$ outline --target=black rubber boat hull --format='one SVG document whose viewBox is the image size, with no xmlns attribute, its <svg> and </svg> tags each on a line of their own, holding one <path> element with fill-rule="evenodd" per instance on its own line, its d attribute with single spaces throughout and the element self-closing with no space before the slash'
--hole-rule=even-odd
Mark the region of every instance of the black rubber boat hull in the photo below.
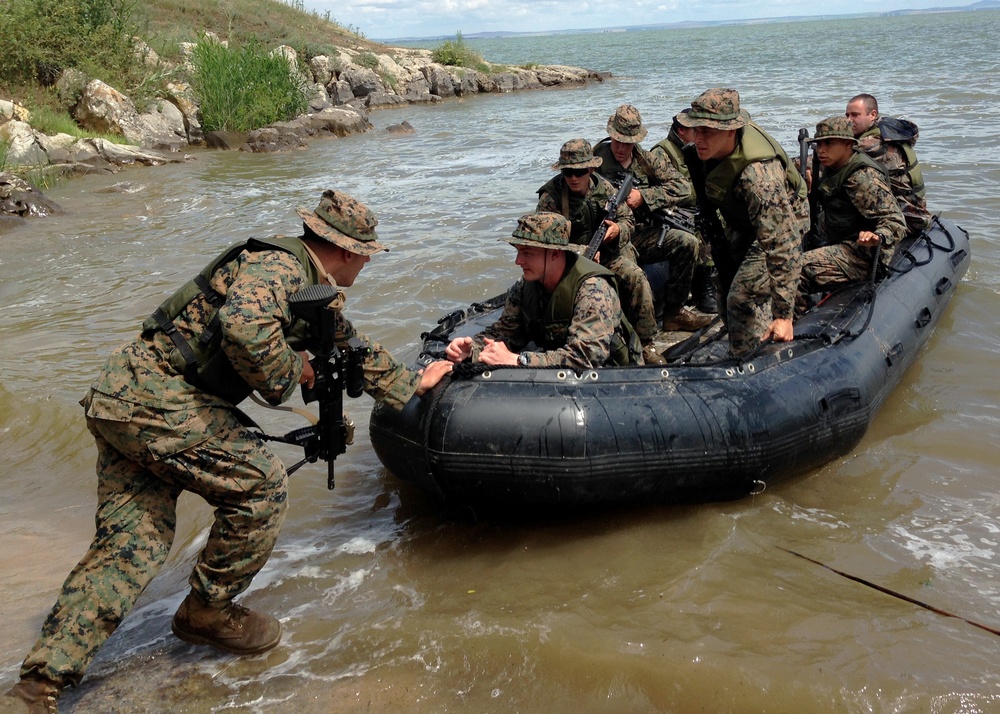
<svg viewBox="0 0 1000 714">
<path fill-rule="evenodd" d="M 381 461 L 393 475 L 454 503 L 479 507 L 576 506 L 633 501 L 682 502 L 730 500 L 763 490 L 769 484 L 808 471 L 850 451 L 862 437 L 875 414 L 926 343 L 971 261 L 967 234 L 955 224 L 938 220 L 928 235 L 898 251 L 893 265 L 899 270 L 878 285 L 874 302 L 866 298 L 864 285 L 837 294 L 796 324 L 796 342 L 767 346 L 746 363 L 606 368 L 581 374 L 559 369 L 500 369 L 467 379 L 447 379 L 429 395 L 411 401 L 402 412 L 376 405 L 370 423 L 371 441 Z M 494 320 L 496 311 L 470 311 L 446 316 L 437 330 L 426 334 L 419 362 L 438 357 L 450 337 L 474 333 Z"/>
</svg>

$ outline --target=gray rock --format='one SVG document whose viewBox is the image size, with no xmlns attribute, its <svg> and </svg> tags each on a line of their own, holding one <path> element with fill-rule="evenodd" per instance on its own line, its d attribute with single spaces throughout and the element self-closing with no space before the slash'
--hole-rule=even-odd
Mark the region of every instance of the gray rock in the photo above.
<svg viewBox="0 0 1000 714">
<path fill-rule="evenodd" d="M 19 218 L 38 217 L 64 213 L 63 209 L 57 204 L 48 199 L 36 188 L 22 179 L 8 172 L 2 172 L 0 176 L 0 215 L 14 216 Z"/>
</svg>

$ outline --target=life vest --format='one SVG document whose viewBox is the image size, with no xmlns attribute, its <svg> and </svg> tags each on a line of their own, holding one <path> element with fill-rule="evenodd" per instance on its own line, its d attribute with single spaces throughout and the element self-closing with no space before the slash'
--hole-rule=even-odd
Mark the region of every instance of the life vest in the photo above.
<svg viewBox="0 0 1000 714">
<path fill-rule="evenodd" d="M 319 279 L 317 271 L 309 258 L 304 244 L 299 238 L 275 236 L 262 240 L 252 238 L 243 243 L 232 246 L 220 255 L 158 307 L 142 324 L 142 335 L 147 338 L 157 331 L 162 331 L 169 336 L 175 345 L 169 356 L 170 363 L 191 385 L 238 405 L 254 390 L 234 369 L 222 349 L 222 331 L 218 312 L 226 298 L 211 287 L 210 281 L 215 271 L 234 260 L 245 250 L 253 252 L 268 250 L 279 250 L 293 255 L 306 269 L 308 284 L 317 284 Z M 212 311 L 205 327 L 201 333 L 185 338 L 176 328 L 174 322 L 199 295 L 204 297 Z M 295 319 L 286 331 L 285 336 L 290 345 L 302 344 L 307 337 L 308 327 L 303 321 Z"/>
<path fill-rule="evenodd" d="M 896 146 L 905 158 L 905 168 L 892 170 L 889 174 L 889 179 L 896 179 L 893 183 L 898 186 L 904 173 L 908 177 L 910 186 L 909 194 L 905 198 L 915 198 L 921 201 L 925 200 L 925 187 L 921 168 L 915 152 L 914 145 L 919 135 L 917 125 L 907 120 L 890 117 L 880 117 L 877 123 L 864 132 L 859 139 L 878 135 L 882 140 L 880 144 L 865 153 L 880 162 L 886 151 L 886 145 Z"/>
<path fill-rule="evenodd" d="M 839 170 L 823 179 L 818 188 L 823 210 L 827 244 L 831 244 L 856 240 L 859 232 L 863 230 L 874 230 L 877 222 L 862 215 L 843 188 L 846 180 L 858 171 L 866 167 L 872 168 L 887 177 L 885 168 L 863 153 L 855 151 L 848 162 Z"/>
<path fill-rule="evenodd" d="M 540 283 L 533 281 L 523 283 L 521 308 L 528 338 L 544 350 L 553 350 L 565 346 L 574 310 L 576 296 L 583 282 L 594 276 L 606 279 L 617 293 L 617 282 L 614 274 L 596 263 L 573 253 L 567 253 L 567 271 L 550 296 L 543 312 L 544 294 Z M 623 314 L 612 338 L 607 365 L 622 366 L 638 363 L 643 348 L 630 323 Z"/>
<path fill-rule="evenodd" d="M 807 197 L 807 188 L 804 180 L 796 169 L 789 170 L 790 162 L 784 151 L 776 141 L 751 121 L 740 131 L 735 150 L 711 169 L 705 178 L 705 196 L 711 205 L 719 209 L 726 222 L 729 245 L 737 264 L 741 262 L 750 246 L 756 238 L 756 230 L 751 221 L 745 204 L 736 198 L 734 189 L 738 178 L 750 164 L 777 158 L 785 169 L 786 187 L 791 197 L 797 197 L 804 202 Z"/>
</svg>

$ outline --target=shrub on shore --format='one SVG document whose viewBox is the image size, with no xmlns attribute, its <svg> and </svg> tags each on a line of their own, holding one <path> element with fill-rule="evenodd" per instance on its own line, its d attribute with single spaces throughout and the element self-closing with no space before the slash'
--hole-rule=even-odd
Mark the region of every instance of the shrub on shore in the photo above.
<svg viewBox="0 0 1000 714">
<path fill-rule="evenodd" d="M 454 41 L 446 40 L 443 44 L 432 50 L 432 59 L 441 65 L 464 67 L 489 73 L 490 68 L 481 55 L 469 46 L 464 40 L 459 30 Z"/>
<path fill-rule="evenodd" d="M 196 47 L 192 58 L 195 69 L 193 87 L 201 108 L 203 128 L 207 131 L 249 131 L 277 121 L 288 120 L 306 111 L 308 104 L 305 79 L 292 72 L 286 58 L 280 54 L 269 54 L 255 42 L 233 49 L 205 38 Z"/>
<path fill-rule="evenodd" d="M 128 92 L 141 82 L 146 69 L 136 53 L 134 36 L 139 32 L 133 17 L 138 0 L 6 0 L 0 18 L 0 82 L 11 85 L 36 84 L 44 87 L 52 85 L 64 69 L 72 67 Z"/>
</svg>

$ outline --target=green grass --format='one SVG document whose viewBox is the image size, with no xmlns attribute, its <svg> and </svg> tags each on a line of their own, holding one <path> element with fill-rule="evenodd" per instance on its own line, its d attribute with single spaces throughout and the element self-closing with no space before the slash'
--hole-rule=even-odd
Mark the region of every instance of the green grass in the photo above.
<svg viewBox="0 0 1000 714">
<path fill-rule="evenodd" d="M 486 63 L 481 55 L 464 42 L 461 32 L 457 32 L 455 41 L 447 40 L 442 44 L 432 50 L 432 59 L 441 65 L 464 67 L 485 72 L 490 72 L 490 65 Z"/>
<path fill-rule="evenodd" d="M 274 122 L 293 118 L 308 109 L 305 78 L 293 76 L 288 61 L 279 54 L 272 55 L 256 42 L 251 42 L 241 48 L 227 47 L 215 42 L 203 41 L 196 46 L 193 58 L 195 73 L 193 87 L 201 108 L 203 128 L 207 131 L 250 131 Z"/>
</svg>

